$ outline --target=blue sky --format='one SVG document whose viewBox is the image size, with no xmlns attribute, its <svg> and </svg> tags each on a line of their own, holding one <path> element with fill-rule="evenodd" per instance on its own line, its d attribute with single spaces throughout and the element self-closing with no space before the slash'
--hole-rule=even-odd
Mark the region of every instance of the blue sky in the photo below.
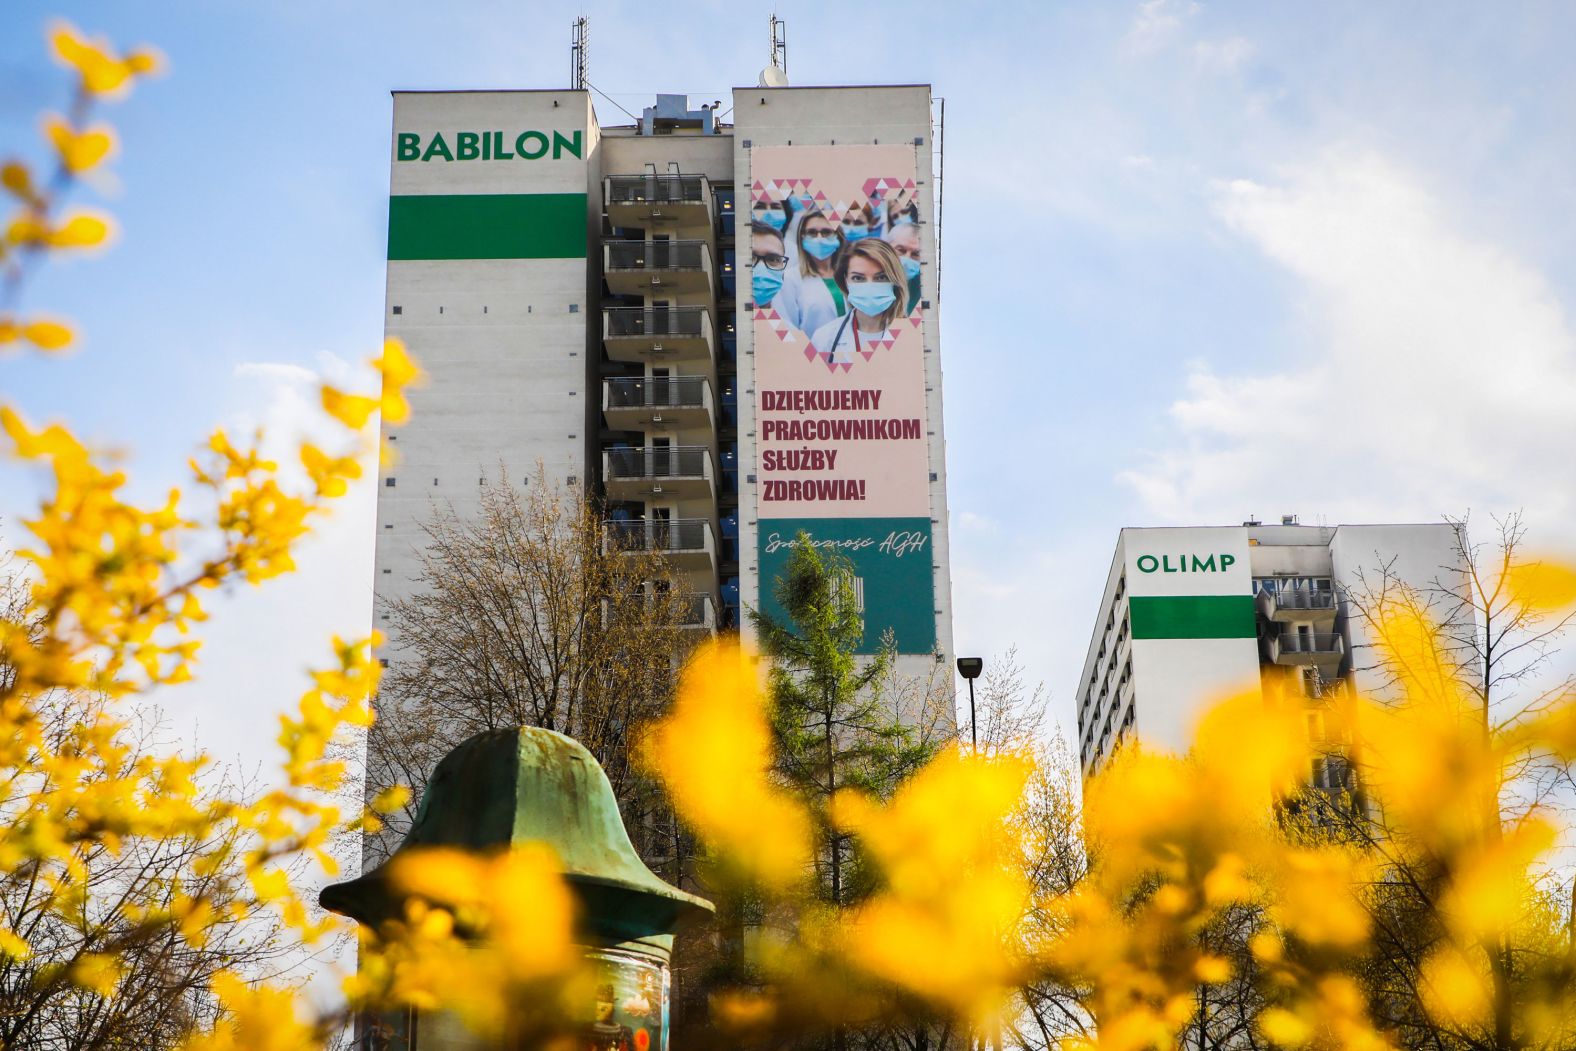
<svg viewBox="0 0 1576 1051">
<path fill-rule="evenodd" d="M 1576 435 L 1576 137 L 1576 70 L 1568 60 L 1576 13 L 1569 4 L 1145 3 L 783 5 L 794 84 L 929 82 L 946 101 L 943 335 L 957 648 L 991 655 L 1015 643 L 1031 680 L 1044 679 L 1063 726 L 1117 529 L 1127 524 L 1218 523 L 1297 512 L 1306 521 L 1404 521 L 1525 508 L 1541 545 L 1572 550 Z M 87 339 L 66 361 L 13 358 L 0 364 L 0 390 L 34 417 L 66 417 L 86 436 L 125 447 L 141 493 L 161 492 L 213 425 L 258 423 L 283 436 L 309 418 L 313 374 L 343 375 L 380 340 L 391 88 L 550 87 L 567 82 L 569 21 L 591 17 L 591 81 L 631 111 L 662 90 L 710 100 L 754 79 L 766 56 L 767 3 L 618 4 L 349 2 L 251 4 L 170 0 L 158 5 L 80 2 L 68 14 L 83 30 L 164 49 L 171 70 L 110 111 L 123 143 L 111 178 L 81 195 L 116 214 L 122 234 L 110 253 L 44 270 L 27 290 L 29 305 L 74 318 Z M 298 577 L 228 597 L 213 623 L 201 682 L 166 698 L 174 734 L 255 763 L 330 632 L 363 633 L 369 621 L 373 493 L 363 488 L 304 555 Z M 37 155 L 36 114 L 62 101 L 68 78 L 44 57 L 42 32 L 55 7 L 12 0 L 0 34 L 0 151 Z M 36 477 L 0 467 L 0 518 L 13 519 L 37 493 Z M 626 119 L 598 97 L 604 123 Z"/>
</svg>

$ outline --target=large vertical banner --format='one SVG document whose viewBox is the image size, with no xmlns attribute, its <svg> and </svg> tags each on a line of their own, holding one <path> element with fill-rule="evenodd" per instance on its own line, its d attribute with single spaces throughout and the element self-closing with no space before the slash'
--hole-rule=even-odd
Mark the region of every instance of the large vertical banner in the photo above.
<svg viewBox="0 0 1576 1051">
<path fill-rule="evenodd" d="M 934 269 L 925 264 L 914 146 L 784 146 L 752 149 L 750 232 L 758 492 L 758 550 L 762 609 L 780 617 L 772 586 L 800 537 L 851 559 L 866 626 L 861 652 L 874 652 L 890 630 L 900 653 L 929 654 L 936 644 L 922 305 L 925 279 Z"/>
</svg>

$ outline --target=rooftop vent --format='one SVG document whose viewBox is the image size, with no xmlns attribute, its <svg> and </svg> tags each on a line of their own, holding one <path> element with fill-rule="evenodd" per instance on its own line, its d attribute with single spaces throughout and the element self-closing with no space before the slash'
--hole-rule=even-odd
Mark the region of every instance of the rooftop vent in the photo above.
<svg viewBox="0 0 1576 1051">
<path fill-rule="evenodd" d="M 1251 516 L 1241 524 L 1246 527 L 1259 526 L 1263 523 L 1255 517 Z"/>
<path fill-rule="evenodd" d="M 716 133 L 716 112 L 720 105 L 720 100 L 711 106 L 702 104 L 698 110 L 689 110 L 687 95 L 657 94 L 656 105 L 644 108 L 640 125 L 641 136 L 648 136 L 686 131 L 703 135 L 712 135 Z"/>
<path fill-rule="evenodd" d="M 1281 525 L 1286 526 L 1293 526 L 1298 524 L 1298 516 L 1294 514 L 1283 514 L 1281 517 Z"/>
</svg>

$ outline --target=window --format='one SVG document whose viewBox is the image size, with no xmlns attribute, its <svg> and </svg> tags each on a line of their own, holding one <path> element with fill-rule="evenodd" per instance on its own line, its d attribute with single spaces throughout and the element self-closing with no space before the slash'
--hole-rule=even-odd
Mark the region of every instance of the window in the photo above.
<svg viewBox="0 0 1576 1051">
<path fill-rule="evenodd" d="M 385 487 L 395 487 L 396 483 L 396 478 L 391 476 L 386 478 L 385 483 Z"/>
</svg>

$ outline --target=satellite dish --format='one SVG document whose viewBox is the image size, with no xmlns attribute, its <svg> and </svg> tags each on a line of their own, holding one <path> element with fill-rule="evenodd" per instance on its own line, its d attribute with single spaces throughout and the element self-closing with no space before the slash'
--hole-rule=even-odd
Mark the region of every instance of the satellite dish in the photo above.
<svg viewBox="0 0 1576 1051">
<path fill-rule="evenodd" d="M 761 71 L 758 80 L 758 86 L 764 88 L 773 88 L 790 86 L 785 72 L 775 65 L 771 65 Z"/>
</svg>

